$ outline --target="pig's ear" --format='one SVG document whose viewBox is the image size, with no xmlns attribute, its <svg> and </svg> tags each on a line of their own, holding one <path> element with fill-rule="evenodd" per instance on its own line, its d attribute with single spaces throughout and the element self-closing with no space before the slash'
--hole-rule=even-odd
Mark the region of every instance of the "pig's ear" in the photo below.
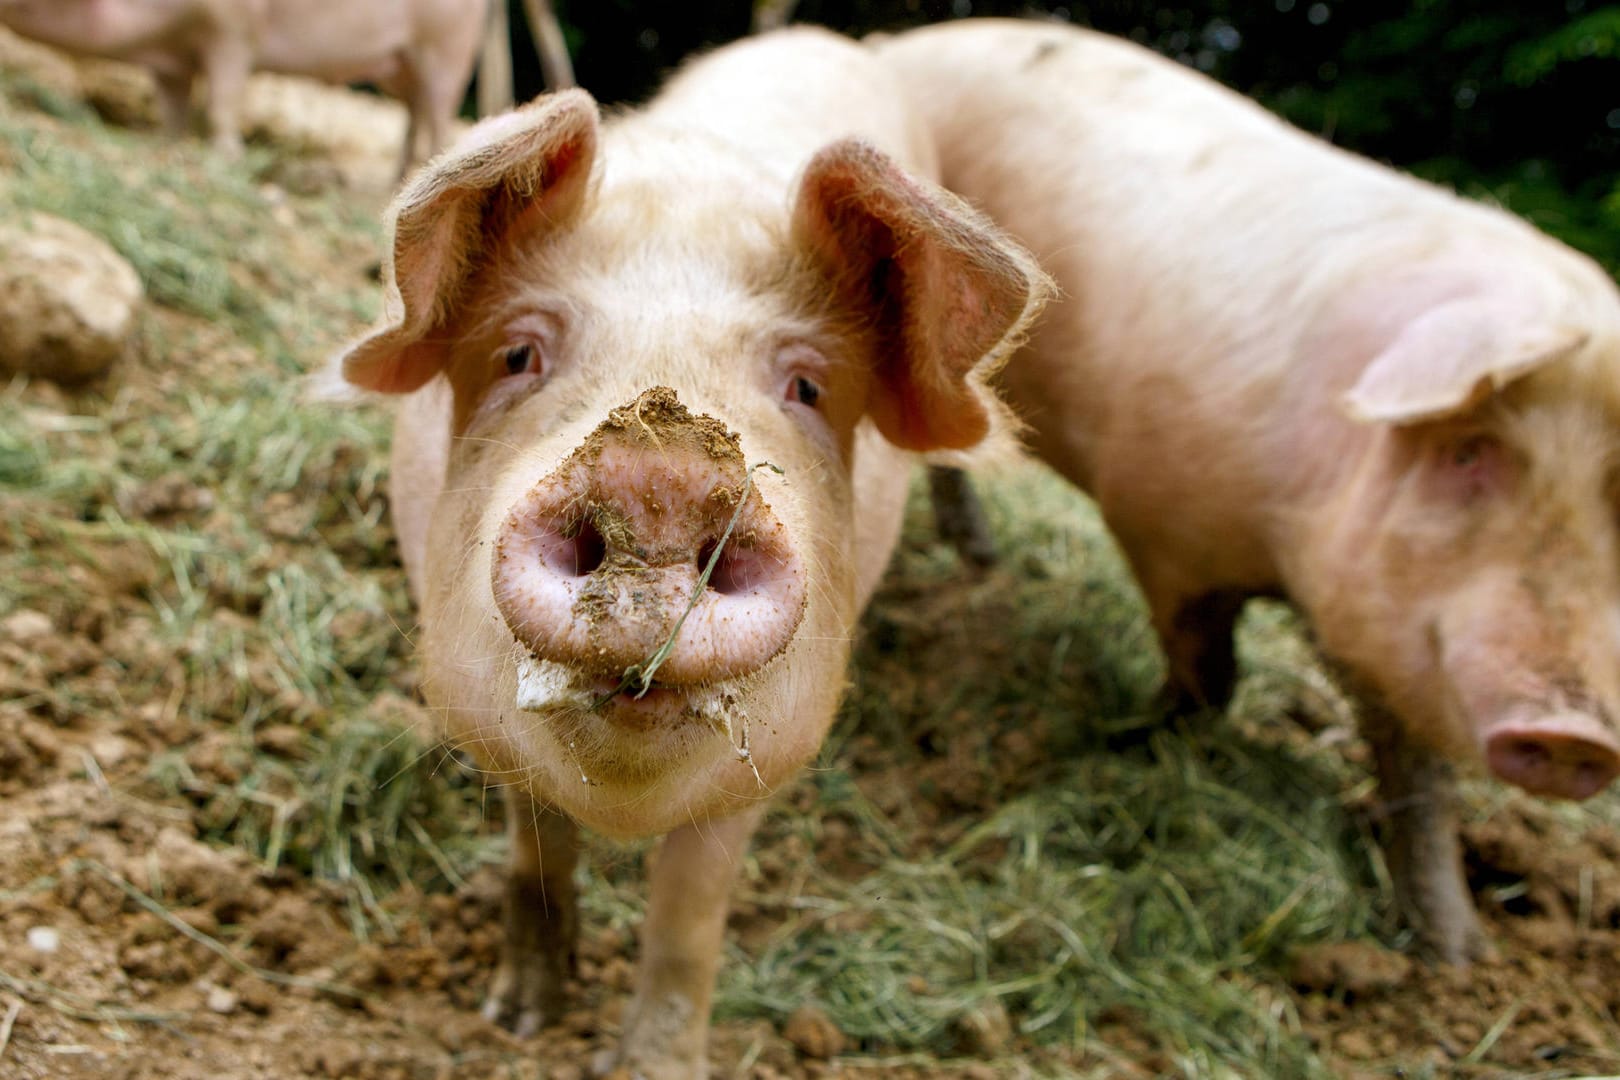
<svg viewBox="0 0 1620 1080">
<path fill-rule="evenodd" d="M 410 393 L 444 369 L 452 342 L 445 326 L 477 269 L 507 244 L 536 230 L 570 220 L 583 205 L 595 152 L 598 122 L 596 103 L 584 90 L 570 90 L 541 97 L 523 108 L 479 123 L 454 148 L 417 172 L 392 204 L 385 225 L 393 243 L 384 267 L 385 308 L 376 328 L 340 357 L 342 378 L 362 388 L 389 393 Z"/>
<path fill-rule="evenodd" d="M 794 216 L 794 237 L 830 273 L 838 301 L 877 334 L 877 367 L 868 409 L 880 432 L 895 445 L 912 450 L 959 449 L 975 445 L 989 432 L 999 404 L 983 383 L 992 368 L 1012 350 L 1046 300 L 1051 286 L 1030 256 L 954 196 L 907 176 L 895 163 L 865 143 L 852 139 L 828 145 L 813 158 L 801 179 Z"/>
<path fill-rule="evenodd" d="M 1588 340 L 1587 332 L 1528 316 L 1523 307 L 1492 296 L 1473 296 L 1442 303 L 1412 320 L 1373 358 L 1342 402 L 1347 413 L 1358 422 L 1402 425 L 1444 419 L 1465 414 L 1517 379 L 1576 350 Z"/>
</svg>

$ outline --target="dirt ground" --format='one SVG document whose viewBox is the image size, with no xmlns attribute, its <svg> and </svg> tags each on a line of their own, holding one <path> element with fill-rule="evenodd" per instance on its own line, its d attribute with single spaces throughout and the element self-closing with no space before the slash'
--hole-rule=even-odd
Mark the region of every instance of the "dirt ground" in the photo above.
<svg viewBox="0 0 1620 1080">
<path fill-rule="evenodd" d="M 500 880 L 491 866 L 453 893 L 423 896 L 403 891 L 384 901 L 394 928 L 388 940 L 359 940 L 349 926 L 340 889 L 285 868 L 268 873 L 245 852 L 200 843 L 209 804 L 156 797 L 148 767 L 155 756 L 178 751 L 197 776 L 233 780 L 229 736 L 178 723 L 166 663 L 130 629 L 145 613 L 129 587 L 153 569 L 110 550 L 52 580 L 63 601 L 50 616 L 29 609 L 0 620 L 0 798 L 0 1075 L 17 1078 L 439 1078 L 584 1076 L 594 1052 L 611 1043 L 631 979 L 633 945 L 621 930 L 586 930 L 575 993 L 578 1009 L 532 1040 L 519 1041 L 478 1017 L 477 1008 L 496 959 Z M 1467 830 L 1470 870 L 1501 954 L 1467 972 L 1426 969 L 1395 953 L 1363 945 L 1324 946 L 1296 958 L 1289 1009 L 1345 1076 L 1400 1075 L 1387 1062 L 1426 1063 L 1447 1075 L 1576 1074 L 1612 1071 L 1620 1002 L 1620 837 L 1605 829 L 1570 838 L 1527 805 Z M 984 1061 L 938 1061 L 860 1051 L 824 1062 L 808 1058 L 767 1021 L 720 1022 L 713 1036 L 714 1075 L 747 1077 L 1064 1075 L 1094 1069 L 1123 1076 L 1180 1072 L 1159 1045 L 1151 1014 L 1101 1017 L 1091 1045 L 1080 1049 L 1002 1042 Z M 977 777 L 963 776 L 949 753 L 925 769 L 867 767 L 872 796 L 936 802 L 937 816 L 972 814 Z M 821 851 L 760 850 L 760 875 L 732 917 L 740 935 L 771 924 L 770 890 L 787 885 L 807 858 L 836 874 L 842 854 L 831 831 Z M 259 730 L 260 750 L 298 755 L 297 729 L 274 725 Z M 123 721 L 90 720 L 73 702 L 120 700 Z M 812 1025 L 793 1034 L 813 1052 L 844 1040 Z M 1492 884 L 1518 886 L 1490 903 Z M 788 802 L 814 809 L 802 790 Z M 124 701 L 123 686 L 150 688 Z"/>
<path fill-rule="evenodd" d="M 531 1040 L 517 1040 L 477 1015 L 498 950 L 499 873 L 487 864 L 454 888 L 425 895 L 402 887 L 355 919 L 353 892 L 296 865 L 218 842 L 222 790 L 240 791 L 256 757 L 293 769 L 309 752 L 305 729 L 332 723 L 328 704 L 277 678 L 278 666 L 249 633 L 274 598 L 226 580 L 198 585 L 195 640 L 179 648 L 159 633 L 173 601 L 171 553 L 121 532 L 83 528 L 89 508 L 0 492 L 0 550 L 13 574 L 0 613 L 0 1077 L 198 1080 L 309 1077 L 415 1080 L 587 1077 L 594 1054 L 612 1044 L 631 982 L 635 939 L 622 925 L 586 927 L 571 1014 Z M 1427 968 L 1379 945 L 1318 945 L 1296 956 L 1275 982 L 1271 1007 L 1343 1076 L 1563 1076 L 1620 1073 L 1620 833 L 1599 824 L 1571 830 L 1562 816 L 1527 799 L 1504 799 L 1464 832 L 1471 879 L 1500 954 L 1466 971 Z M 847 1038 L 815 1015 L 717 1022 L 710 1052 L 715 1077 L 1180 1075 L 1189 1071 L 1152 1013 L 1115 1009 L 1074 1040 L 1030 1039 L 992 1014 L 945 1059 Z M 986 724 L 931 738 L 927 751 L 854 737 L 842 752 L 863 795 L 879 808 L 901 807 L 924 826 L 906 841 L 918 859 L 1019 790 L 1054 751 L 1050 732 Z M 253 512 L 269 545 L 253 557 L 265 566 L 300 558 L 301 537 L 312 527 L 348 567 L 382 592 L 384 619 L 338 627 L 333 640 L 364 644 L 381 682 L 373 718 L 408 729 L 426 726 L 415 700 L 402 578 L 372 491 L 359 493 L 357 514 L 310 509 L 302 499 L 268 499 Z M 142 350 L 108 385 L 73 395 L 43 383 L 11 387 L 0 408 L 23 410 L 41 432 L 68 432 L 86 415 L 135 424 L 172 410 L 194 374 L 241 349 L 190 315 L 154 307 L 155 339 L 189 342 L 177 351 Z M 814 843 L 761 846 L 731 918 L 744 955 L 778 926 L 808 871 L 854 881 L 871 868 L 849 855 L 845 829 L 823 828 Z M 225 548 L 246 542 L 212 490 L 185 471 L 119 490 L 121 518 L 161 526 L 184 521 L 192 534 Z M 287 242 L 292 275 L 315 283 L 362 280 L 374 251 Z M 883 601 L 918 622 L 958 618 L 960 599 L 910 590 L 892 582 Z M 943 696 L 965 675 L 943 664 L 921 672 L 882 660 L 916 697 Z M 341 453 L 305 484 L 317 500 L 341 500 L 356 466 Z M 994 618 L 994 599 L 1022 571 L 1014 562 L 969 585 Z M 815 813 L 815 793 L 803 784 L 782 796 L 789 812 Z M 261 794 L 270 824 L 301 811 L 269 789 Z M 251 642 L 211 674 L 202 662 L 232 639 Z M 622 854 L 609 873 L 634 883 L 640 856 Z M 469 828 L 491 839 L 501 831 L 494 806 Z M 243 720 L 244 686 L 253 688 L 258 716 Z M 992 773 L 981 765 L 985 745 L 994 745 Z"/>
</svg>

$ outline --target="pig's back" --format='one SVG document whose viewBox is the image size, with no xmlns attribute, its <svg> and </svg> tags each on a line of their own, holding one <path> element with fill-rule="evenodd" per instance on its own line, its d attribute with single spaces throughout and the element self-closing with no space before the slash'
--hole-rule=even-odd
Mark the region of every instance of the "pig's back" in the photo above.
<svg viewBox="0 0 1620 1080">
<path fill-rule="evenodd" d="M 1238 94 L 1131 43 L 1062 25 L 979 19 L 915 31 L 878 42 L 937 141 L 943 183 L 973 202 L 1032 249 L 1063 291 L 1002 377 L 1010 403 L 1030 422 L 1032 449 L 1097 497 L 1115 530 L 1135 552 L 1154 547 L 1206 582 L 1262 588 L 1276 585 L 1270 528 L 1300 487 L 1299 384 L 1314 382 L 1312 408 L 1336 408 L 1344 372 L 1308 371 L 1314 353 L 1298 347 L 1325 306 L 1351 283 L 1427 257 L 1455 251 L 1459 235 L 1496 253 L 1557 247 L 1515 220 L 1339 150 L 1290 127 Z"/>
<path fill-rule="evenodd" d="M 917 118 L 894 71 L 854 41 L 815 27 L 796 27 L 759 36 L 697 59 L 674 77 L 647 112 L 651 120 L 703 127 L 746 149 L 758 161 L 779 169 L 785 181 L 797 175 L 812 153 L 838 138 L 857 137 L 872 143 L 917 176 L 936 181 L 938 170 L 932 136 Z"/>
<path fill-rule="evenodd" d="M 883 42 L 937 140 L 943 181 L 1029 245 L 1062 289 L 1027 349 L 1004 374 L 1014 403 L 1033 421 L 1042 452 L 1086 487 L 1094 485 L 1091 443 L 1124 411 L 1139 412 L 1137 398 L 1178 399 L 1177 422 L 1184 432 L 1197 410 L 1229 421 L 1233 408 L 1262 408 L 1288 360 L 1286 345 L 1335 272 L 1323 258 L 1335 235 L 1373 230 L 1395 231 L 1417 185 L 1303 136 L 1237 95 L 1129 43 L 1065 26 L 987 20 L 926 29 Z M 1062 425 L 1041 416 L 1055 407 L 1062 411 Z"/>
</svg>

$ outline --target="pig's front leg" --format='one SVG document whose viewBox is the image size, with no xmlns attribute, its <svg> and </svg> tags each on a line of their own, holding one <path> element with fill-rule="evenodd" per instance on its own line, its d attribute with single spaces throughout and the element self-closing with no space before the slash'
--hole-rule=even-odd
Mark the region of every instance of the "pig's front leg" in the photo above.
<svg viewBox="0 0 1620 1080">
<path fill-rule="evenodd" d="M 1479 920 L 1466 881 L 1459 843 L 1454 781 L 1450 765 L 1431 750 L 1415 744 L 1404 731 L 1401 721 L 1379 705 L 1366 705 L 1362 727 L 1374 750 L 1384 816 L 1383 844 L 1398 903 L 1425 950 L 1444 963 L 1465 965 L 1490 953 L 1490 941 Z"/>
<path fill-rule="evenodd" d="M 564 1003 L 565 981 L 574 968 L 578 921 L 573 873 L 579 857 L 577 826 L 567 817 L 540 807 L 525 791 L 507 788 L 508 831 L 511 842 L 510 864 L 503 912 L 505 937 L 502 957 L 483 1009 L 484 1016 L 526 1038 L 560 1017 Z"/>
<path fill-rule="evenodd" d="M 151 69 L 157 91 L 156 96 L 160 122 L 164 133 L 172 137 L 180 137 L 189 133 L 191 98 L 195 71 L 189 63 L 178 63 L 173 65 L 163 64 L 154 65 Z"/>
<path fill-rule="evenodd" d="M 211 142 L 222 155 L 233 159 L 241 155 L 243 147 L 241 128 L 242 108 L 253 63 L 252 43 L 246 33 L 228 29 L 220 32 L 203 46 L 202 63 L 207 96 L 205 113 Z"/>
<path fill-rule="evenodd" d="M 732 883 L 746 847 L 763 811 L 763 806 L 729 818 L 685 826 L 669 834 L 659 846 L 651 872 L 649 909 L 642 931 L 636 992 L 627 1010 L 620 1047 L 599 1065 L 607 1069 L 624 1067 L 643 1080 L 703 1080 L 707 1075 L 706 1047 L 712 992 L 719 961 Z"/>
</svg>

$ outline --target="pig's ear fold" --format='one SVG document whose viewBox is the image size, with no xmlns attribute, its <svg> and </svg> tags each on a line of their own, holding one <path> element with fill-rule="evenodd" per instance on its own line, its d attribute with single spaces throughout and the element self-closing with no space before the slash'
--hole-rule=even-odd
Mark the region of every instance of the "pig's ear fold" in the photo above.
<svg viewBox="0 0 1620 1080">
<path fill-rule="evenodd" d="M 570 220 L 583 205 L 595 152 L 598 124 L 596 103 L 584 90 L 570 90 L 544 96 L 523 108 L 479 123 L 455 147 L 417 172 L 391 205 L 385 224 L 393 242 L 383 269 L 386 302 L 377 327 L 338 358 L 344 380 L 375 392 L 406 393 L 422 386 L 445 368 L 452 342 L 445 326 L 477 269 L 511 243 L 539 229 Z"/>
<path fill-rule="evenodd" d="M 794 237 L 831 276 L 837 302 L 877 335 L 877 362 L 868 411 L 885 438 L 899 447 L 915 450 L 960 449 L 977 444 L 989 431 L 1000 405 L 983 382 L 995 365 L 1014 348 L 1050 293 L 1048 280 L 1028 254 L 951 194 L 911 178 L 892 161 L 865 143 L 849 138 L 826 147 L 813 158 L 801 179 L 794 216 Z"/>
<path fill-rule="evenodd" d="M 1580 348 L 1588 339 L 1587 332 L 1530 316 L 1523 306 L 1493 296 L 1472 296 L 1440 304 L 1413 319 L 1372 359 L 1342 402 L 1346 412 L 1358 422 L 1402 425 L 1445 419 L 1465 414 L 1517 379 Z"/>
</svg>

